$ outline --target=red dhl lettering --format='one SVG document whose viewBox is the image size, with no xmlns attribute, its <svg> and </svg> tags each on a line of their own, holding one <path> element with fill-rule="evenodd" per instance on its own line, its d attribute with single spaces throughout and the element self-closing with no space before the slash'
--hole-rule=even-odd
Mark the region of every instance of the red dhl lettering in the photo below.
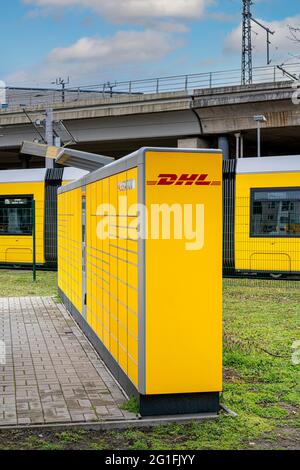
<svg viewBox="0 0 300 470">
<path fill-rule="evenodd" d="M 147 181 L 147 185 L 152 186 L 173 186 L 171 185 L 180 186 L 194 186 L 192 185 L 201 186 L 220 186 L 222 181 L 214 181 L 210 180 L 208 174 L 182 174 L 180 177 L 176 174 L 159 174 L 158 177 L 159 179 L 156 181 Z"/>
</svg>

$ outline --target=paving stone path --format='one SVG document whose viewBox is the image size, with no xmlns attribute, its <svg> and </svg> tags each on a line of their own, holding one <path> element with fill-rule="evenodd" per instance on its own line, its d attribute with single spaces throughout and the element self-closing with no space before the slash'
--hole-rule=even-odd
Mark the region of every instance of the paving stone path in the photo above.
<svg viewBox="0 0 300 470">
<path fill-rule="evenodd" d="M 77 325 L 62 304 L 57 304 L 53 298 L 29 297 L 25 298 L 0 298 L 0 341 L 4 342 L 6 353 L 5 362 L 3 356 L 3 342 L 0 351 L 0 426 L 85 422 L 90 422 L 135 419 L 134 415 L 122 410 L 121 406 L 126 400 L 122 391 Z"/>
</svg>

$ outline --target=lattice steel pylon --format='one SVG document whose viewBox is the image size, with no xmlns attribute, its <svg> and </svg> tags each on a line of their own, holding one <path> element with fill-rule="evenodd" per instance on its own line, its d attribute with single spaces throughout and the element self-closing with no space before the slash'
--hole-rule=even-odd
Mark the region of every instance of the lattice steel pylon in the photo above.
<svg viewBox="0 0 300 470">
<path fill-rule="evenodd" d="M 251 19 L 252 18 L 251 11 L 251 6 L 254 2 L 251 0 L 243 0 L 243 14 L 242 37 L 242 85 L 252 84 L 253 77 L 252 66 L 252 42 Z"/>
</svg>

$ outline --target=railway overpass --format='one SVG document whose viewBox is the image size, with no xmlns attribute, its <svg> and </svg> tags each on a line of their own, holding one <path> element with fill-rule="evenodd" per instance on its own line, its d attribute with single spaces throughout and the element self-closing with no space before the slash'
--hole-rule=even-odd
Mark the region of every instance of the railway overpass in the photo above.
<svg viewBox="0 0 300 470">
<path fill-rule="evenodd" d="M 81 95 L 79 99 L 67 99 L 63 102 L 51 102 L 27 104 L 24 110 L 22 105 L 16 105 L 0 110 L 0 168 L 13 168 L 43 166 L 44 160 L 19 155 L 22 141 L 41 141 L 44 131 L 40 124 L 45 118 L 46 108 L 53 108 L 54 126 L 65 144 L 73 137 L 77 143 L 70 146 L 78 149 L 118 158 L 142 146 L 148 145 L 178 147 L 222 147 L 228 158 L 256 156 L 256 132 L 257 124 L 254 120 L 255 115 L 264 114 L 268 121 L 262 125 L 262 155 L 300 154 L 300 106 L 293 104 L 292 97 L 295 90 L 291 81 L 285 80 L 243 86 L 237 85 L 188 89 L 181 91 L 173 91 L 146 93 L 96 93 Z M 36 127 L 31 123 L 39 123 Z"/>
</svg>

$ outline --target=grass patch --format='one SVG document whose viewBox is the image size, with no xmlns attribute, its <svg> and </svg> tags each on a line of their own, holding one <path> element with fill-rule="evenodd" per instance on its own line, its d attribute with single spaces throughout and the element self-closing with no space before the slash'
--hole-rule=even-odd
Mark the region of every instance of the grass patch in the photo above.
<svg viewBox="0 0 300 470">
<path fill-rule="evenodd" d="M 75 443 L 80 441 L 85 438 L 84 437 L 86 433 L 84 430 L 79 430 L 75 431 L 64 431 L 56 434 L 55 436 L 60 442 L 67 443 Z"/>
<path fill-rule="evenodd" d="M 137 401 L 135 397 L 133 396 L 131 396 L 129 400 L 121 406 L 121 409 L 135 414 L 139 414 L 139 406 Z"/>
<path fill-rule="evenodd" d="M 33 280 L 32 271 L 10 270 L 0 270 L 0 297 L 15 297 L 38 296 L 51 296 L 56 295 L 58 300 L 57 287 L 57 273 L 55 272 L 37 271 L 37 279 L 35 283 Z"/>
</svg>

